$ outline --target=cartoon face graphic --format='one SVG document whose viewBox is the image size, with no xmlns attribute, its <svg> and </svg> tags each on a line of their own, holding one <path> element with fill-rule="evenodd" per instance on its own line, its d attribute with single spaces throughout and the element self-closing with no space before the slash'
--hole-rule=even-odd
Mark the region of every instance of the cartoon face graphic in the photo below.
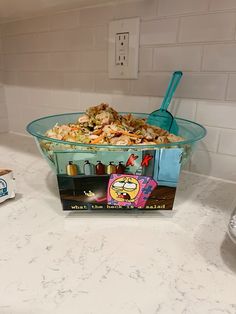
<svg viewBox="0 0 236 314">
<path fill-rule="evenodd" d="M 110 189 L 110 194 L 113 199 L 117 201 L 130 202 L 134 202 L 136 197 L 138 194 L 140 189 L 140 185 L 137 179 L 132 177 L 129 177 L 123 176 L 118 178 L 111 184 Z"/>
</svg>

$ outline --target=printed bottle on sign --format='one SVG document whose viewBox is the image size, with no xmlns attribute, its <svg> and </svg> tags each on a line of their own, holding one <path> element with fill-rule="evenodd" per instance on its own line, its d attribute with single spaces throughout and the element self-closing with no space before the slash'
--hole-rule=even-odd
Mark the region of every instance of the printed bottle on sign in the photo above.
<svg viewBox="0 0 236 314">
<path fill-rule="evenodd" d="M 83 167 L 84 171 L 85 176 L 86 175 L 92 175 L 94 172 L 93 165 L 87 160 L 86 159 Z"/>
<path fill-rule="evenodd" d="M 120 161 L 118 166 L 117 164 L 116 170 L 116 173 L 119 174 L 123 174 L 125 171 L 125 167 L 122 161 Z"/>
<path fill-rule="evenodd" d="M 100 162 L 102 161 L 96 161 L 98 162 L 96 166 L 96 174 L 99 175 L 104 175 L 105 173 L 105 165 Z"/>
<path fill-rule="evenodd" d="M 107 169 L 107 174 L 112 174 L 116 173 L 116 167 L 113 163 L 112 161 L 111 161 L 108 166 Z"/>
<path fill-rule="evenodd" d="M 69 163 L 66 168 L 66 171 L 67 175 L 72 176 L 74 176 L 78 174 L 78 168 L 76 164 L 72 164 L 74 163 L 71 161 L 69 161 Z"/>
</svg>

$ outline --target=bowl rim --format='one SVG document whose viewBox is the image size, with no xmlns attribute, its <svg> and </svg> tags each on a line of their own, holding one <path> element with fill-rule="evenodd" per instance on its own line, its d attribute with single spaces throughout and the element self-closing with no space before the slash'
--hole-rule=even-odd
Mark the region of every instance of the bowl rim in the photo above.
<svg viewBox="0 0 236 314">
<path fill-rule="evenodd" d="M 78 115 L 85 114 L 85 112 L 73 112 L 69 113 L 64 113 L 51 115 L 43 116 L 30 122 L 26 127 L 27 132 L 33 136 L 40 139 L 52 142 L 63 145 L 67 145 L 80 146 L 90 148 L 112 148 L 116 149 L 121 148 L 131 148 L 135 149 L 154 148 L 160 148 L 181 145 L 191 144 L 200 140 L 205 137 L 207 132 L 205 127 L 198 123 L 190 120 L 177 117 L 173 117 L 178 121 L 183 121 L 192 124 L 196 125 L 201 131 L 200 135 L 194 138 L 182 141 L 161 144 L 139 145 L 141 144 L 131 145 L 120 145 L 98 144 L 88 144 L 68 141 L 64 141 L 57 139 L 51 138 L 33 131 L 32 128 L 34 123 L 36 123 L 42 120 L 48 119 L 52 117 L 57 117 L 69 115 L 73 115 L 77 114 Z M 136 115 L 143 115 L 147 117 L 149 114 L 147 113 L 131 112 L 131 114 Z M 120 114 L 130 114 L 130 112 L 117 112 Z"/>
</svg>

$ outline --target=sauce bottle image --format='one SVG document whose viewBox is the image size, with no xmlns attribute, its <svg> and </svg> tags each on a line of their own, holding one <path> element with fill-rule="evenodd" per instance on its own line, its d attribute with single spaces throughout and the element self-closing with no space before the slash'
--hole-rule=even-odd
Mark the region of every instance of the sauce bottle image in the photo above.
<svg viewBox="0 0 236 314">
<path fill-rule="evenodd" d="M 116 169 L 116 173 L 119 174 L 123 174 L 125 172 L 125 168 L 126 168 L 122 161 L 121 162 L 120 160 L 119 165 L 117 165 Z"/>
<path fill-rule="evenodd" d="M 102 161 L 96 161 L 98 162 L 96 166 L 96 174 L 99 175 L 104 175 L 105 173 L 105 165 L 100 162 Z"/>
<path fill-rule="evenodd" d="M 108 166 L 107 169 L 107 174 L 111 174 L 116 173 L 116 167 L 113 163 L 112 161 L 111 161 Z"/>
<path fill-rule="evenodd" d="M 72 176 L 74 176 L 78 174 L 78 168 L 76 164 L 72 164 L 74 163 L 71 161 L 69 161 L 69 163 L 66 168 L 66 171 L 67 175 Z"/>
<path fill-rule="evenodd" d="M 87 160 L 86 159 L 83 167 L 84 173 L 86 175 L 92 175 L 94 172 L 93 165 Z"/>
</svg>

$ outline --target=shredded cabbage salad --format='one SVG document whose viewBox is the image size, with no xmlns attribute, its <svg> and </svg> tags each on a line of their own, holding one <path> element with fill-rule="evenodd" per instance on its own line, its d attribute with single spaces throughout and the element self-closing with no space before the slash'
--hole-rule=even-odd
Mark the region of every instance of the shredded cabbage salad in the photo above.
<svg viewBox="0 0 236 314">
<path fill-rule="evenodd" d="M 145 119 L 137 118 L 131 114 L 121 115 L 107 104 L 101 102 L 101 104 L 87 109 L 85 114 L 79 117 L 75 123 L 63 124 L 61 125 L 57 123 L 52 129 L 48 130 L 45 134 L 47 137 L 64 141 L 89 144 L 127 145 L 150 145 L 170 143 L 183 141 L 184 139 L 158 127 L 152 126 L 147 124 Z"/>
</svg>

